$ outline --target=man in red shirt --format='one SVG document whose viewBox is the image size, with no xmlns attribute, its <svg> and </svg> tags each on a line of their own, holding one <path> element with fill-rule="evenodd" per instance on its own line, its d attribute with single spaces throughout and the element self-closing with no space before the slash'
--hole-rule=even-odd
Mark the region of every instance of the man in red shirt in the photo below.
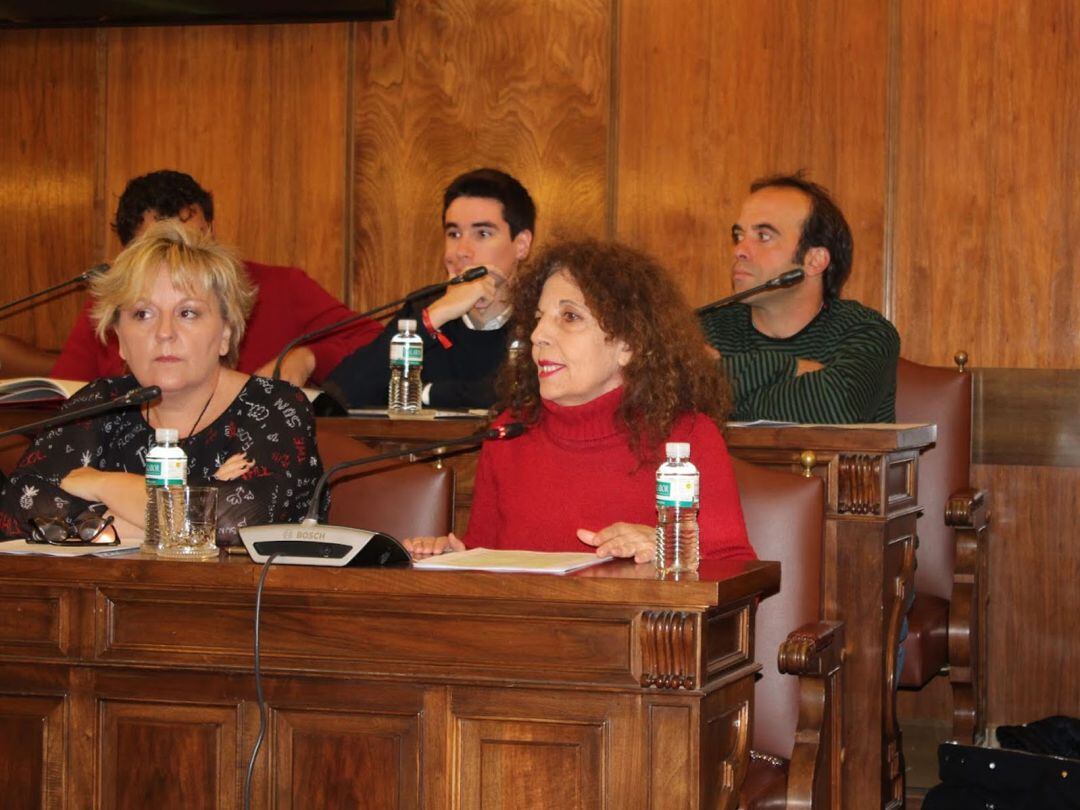
<svg viewBox="0 0 1080 810">
<path fill-rule="evenodd" d="M 244 266 L 259 292 L 239 350 L 238 371 L 270 377 L 278 354 L 289 341 L 305 333 L 350 317 L 353 313 L 298 268 L 277 267 L 246 261 Z M 212 195 L 185 173 L 164 169 L 130 180 L 120 198 L 113 227 L 124 247 L 151 222 L 175 217 L 189 227 L 210 232 L 214 215 Z M 317 385 L 347 356 L 378 337 L 383 327 L 375 321 L 365 320 L 291 350 L 282 361 L 281 378 L 299 386 L 311 381 Z M 125 368 L 112 332 L 104 345 L 96 338 L 90 314 L 91 302 L 85 303 L 50 374 L 59 379 L 89 380 L 105 376 L 120 376 Z"/>
</svg>

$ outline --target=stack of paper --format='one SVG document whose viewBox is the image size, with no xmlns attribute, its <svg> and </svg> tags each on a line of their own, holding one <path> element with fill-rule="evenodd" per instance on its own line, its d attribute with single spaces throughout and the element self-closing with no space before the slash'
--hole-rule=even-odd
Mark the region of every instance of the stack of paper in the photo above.
<svg viewBox="0 0 1080 810">
<path fill-rule="evenodd" d="M 611 557 L 599 557 L 594 553 L 521 551 L 474 548 L 463 551 L 448 553 L 419 560 L 414 562 L 414 568 L 434 570 L 478 570 L 494 572 L 512 572 L 562 574 L 608 561 Z"/>
</svg>

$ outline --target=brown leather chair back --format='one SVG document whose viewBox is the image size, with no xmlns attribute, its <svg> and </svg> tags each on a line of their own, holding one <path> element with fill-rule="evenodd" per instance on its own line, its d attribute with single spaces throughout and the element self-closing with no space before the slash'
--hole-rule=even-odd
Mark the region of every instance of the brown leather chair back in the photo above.
<svg viewBox="0 0 1080 810">
<path fill-rule="evenodd" d="M 781 561 L 781 591 L 763 600 L 758 607 L 755 629 L 756 658 L 762 666 L 762 676 L 756 685 L 752 746 L 754 750 L 785 758 L 791 757 L 799 713 L 799 679 L 779 672 L 777 662 L 778 649 L 791 631 L 821 618 L 821 565 L 824 523 L 824 489 L 822 479 L 769 469 L 738 459 L 732 459 L 750 542 L 760 559 Z"/>
<path fill-rule="evenodd" d="M 951 598 L 955 563 L 955 547 L 951 529 L 944 522 L 946 502 L 951 494 L 969 487 L 972 416 L 972 374 L 953 369 L 921 365 L 901 358 L 897 364 L 896 417 L 899 423 L 935 423 L 938 427 L 936 444 L 920 456 L 918 468 L 919 504 L 925 509 L 918 523 L 919 542 L 914 592 L 937 596 L 947 600 Z"/>
<path fill-rule="evenodd" d="M 331 501 L 328 518 L 328 523 L 383 532 L 399 540 L 409 537 L 446 535 L 453 528 L 454 472 L 447 466 L 437 469 L 432 463 L 420 462 L 414 464 L 393 462 L 343 471 L 332 478 L 330 484 Z M 363 443 L 341 434 L 319 431 L 317 437 L 320 456 L 326 469 L 337 463 L 375 454 L 375 450 Z"/>
</svg>

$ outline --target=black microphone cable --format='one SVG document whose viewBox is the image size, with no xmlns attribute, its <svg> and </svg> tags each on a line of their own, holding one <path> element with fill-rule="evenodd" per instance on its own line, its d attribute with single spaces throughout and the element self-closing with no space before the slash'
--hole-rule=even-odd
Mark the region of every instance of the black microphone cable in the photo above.
<svg viewBox="0 0 1080 810">
<path fill-rule="evenodd" d="M 259 729 L 250 757 L 245 777 L 243 793 L 243 810 L 250 810 L 251 802 L 251 789 L 254 767 L 268 727 L 268 711 L 262 685 L 260 663 L 260 622 L 262 594 L 266 578 L 273 562 L 280 554 L 276 553 L 269 556 L 265 563 L 257 585 L 254 618 L 254 675 L 260 722 Z"/>
</svg>

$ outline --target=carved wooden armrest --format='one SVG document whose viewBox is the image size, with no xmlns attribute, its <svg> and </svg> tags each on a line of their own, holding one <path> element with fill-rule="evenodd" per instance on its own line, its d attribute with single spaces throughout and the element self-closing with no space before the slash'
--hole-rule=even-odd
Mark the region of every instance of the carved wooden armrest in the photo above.
<svg viewBox="0 0 1080 810">
<path fill-rule="evenodd" d="M 988 500 L 983 490 L 965 489 L 952 494 L 946 504 L 945 522 L 955 530 L 955 563 L 949 611 L 948 644 L 949 679 L 952 686 L 954 711 L 953 734 L 955 739 L 972 743 L 982 738 L 985 728 L 986 686 L 986 628 L 988 591 L 989 525 Z"/>
<path fill-rule="evenodd" d="M 989 521 L 987 498 L 982 490 L 964 489 L 953 493 L 947 501 L 945 509 L 945 523 L 955 529 L 955 545 L 954 593 L 958 585 L 976 585 L 975 578 L 980 574 L 980 566 L 985 567 L 985 555 L 988 551 L 982 548 L 987 532 Z"/>
<path fill-rule="evenodd" d="M 950 495 L 945 507 L 945 522 L 948 526 L 959 529 L 971 529 L 978 531 L 985 527 L 989 521 L 987 498 L 984 491 L 971 488 L 966 488 L 955 492 Z"/>
<path fill-rule="evenodd" d="M 841 705 L 841 691 L 844 631 L 843 622 L 823 621 L 807 624 L 792 632 L 780 646 L 777 665 L 781 672 L 799 676 L 800 692 L 799 718 L 789 767 L 785 807 L 836 809 L 840 806 L 843 752 Z"/>
<path fill-rule="evenodd" d="M 778 668 L 780 672 L 800 676 L 824 677 L 830 674 L 839 666 L 844 642 L 843 622 L 822 621 L 807 624 L 791 632 L 780 646 L 778 654 Z"/>
</svg>

